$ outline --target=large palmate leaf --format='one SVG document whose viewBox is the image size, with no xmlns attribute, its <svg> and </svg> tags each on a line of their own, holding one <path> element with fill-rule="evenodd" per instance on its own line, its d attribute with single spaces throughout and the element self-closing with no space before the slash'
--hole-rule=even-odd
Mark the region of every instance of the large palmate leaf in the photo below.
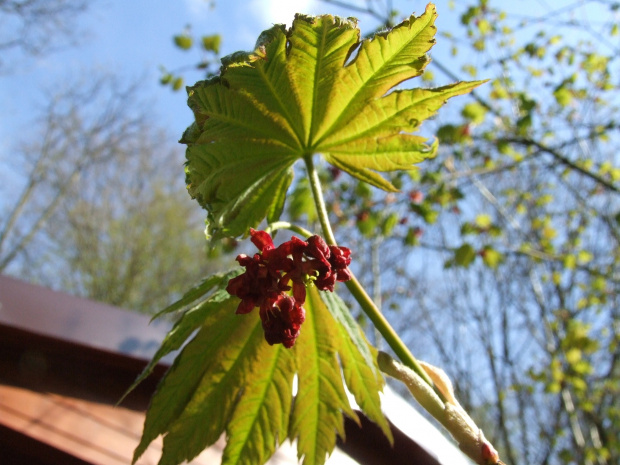
<svg viewBox="0 0 620 465">
<path fill-rule="evenodd" d="M 134 454 L 134 463 L 157 436 L 164 435 L 164 445 L 160 465 L 174 465 L 193 458 L 225 433 L 228 441 L 221 460 L 223 464 L 262 464 L 273 454 L 279 444 L 288 438 L 297 441 L 298 453 L 305 465 L 323 464 L 327 456 L 334 448 L 337 434 L 344 436 L 343 413 L 356 419 L 345 392 L 345 384 L 367 416 L 376 421 L 390 438 L 389 426 L 380 409 L 379 391 L 383 388 L 383 379 L 377 367 L 375 353 L 339 298 L 310 286 L 307 290 L 306 319 L 294 348 L 288 350 L 280 344 L 271 346 L 265 341 L 257 310 L 244 316 L 234 313 L 239 301 L 223 290 L 225 279 L 235 274 L 227 274 L 208 279 L 181 299 L 182 305 L 194 304 L 184 312 L 139 380 L 146 376 L 161 357 L 180 347 L 189 339 L 160 383 L 152 399 L 147 414 L 142 438 Z M 293 397 L 293 379 L 297 373 L 298 382 L 297 393 Z"/>
<path fill-rule="evenodd" d="M 235 54 L 224 59 L 220 76 L 188 88 L 188 103 L 195 115 L 195 121 L 184 134 L 182 142 L 188 145 L 186 174 L 189 193 L 209 212 L 209 232 L 216 236 L 244 234 L 266 217 L 272 222 L 279 217 L 293 175 L 292 166 L 296 160 L 321 153 L 328 162 L 358 178 L 386 190 L 396 189 L 378 173 L 405 169 L 435 154 L 436 144 L 427 145 L 425 139 L 414 134 L 421 122 L 429 117 L 450 97 L 469 92 L 481 82 L 463 82 L 435 89 L 392 90 L 401 82 L 420 75 L 429 60 L 426 54 L 434 43 L 436 11 L 432 4 L 419 18 L 413 16 L 389 31 L 362 42 L 355 21 L 326 15 L 315 17 L 297 15 L 290 30 L 279 24 L 260 35 L 255 52 Z"/>
</svg>

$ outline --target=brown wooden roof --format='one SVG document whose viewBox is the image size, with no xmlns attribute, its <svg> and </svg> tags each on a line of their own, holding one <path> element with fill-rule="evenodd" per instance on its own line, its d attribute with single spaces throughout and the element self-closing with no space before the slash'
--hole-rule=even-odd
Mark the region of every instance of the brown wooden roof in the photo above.
<svg viewBox="0 0 620 465">
<path fill-rule="evenodd" d="M 167 329 L 164 325 L 148 326 L 148 317 L 53 291 L 2 276 L 0 280 L 0 429 L 12 432 L 0 436 L 1 450 L 5 453 L 10 450 L 14 456 L 10 463 L 18 463 L 18 454 L 27 454 L 24 463 L 46 463 L 52 449 L 60 459 L 59 463 L 69 463 L 67 457 L 73 457 L 78 463 L 128 465 L 142 430 L 145 410 L 156 383 L 166 370 L 166 365 L 157 366 L 154 378 L 145 381 L 119 408 L 114 405 L 145 365 L 147 352 L 155 350 Z M 139 464 L 156 464 L 161 454 L 161 441 L 151 445 Z M 212 448 L 193 463 L 206 464 L 219 460 L 220 450 Z"/>
</svg>

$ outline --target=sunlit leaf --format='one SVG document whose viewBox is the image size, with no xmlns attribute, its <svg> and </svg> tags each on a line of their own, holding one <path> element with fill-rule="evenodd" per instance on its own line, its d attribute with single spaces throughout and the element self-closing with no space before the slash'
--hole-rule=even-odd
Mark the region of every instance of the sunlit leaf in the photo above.
<svg viewBox="0 0 620 465">
<path fill-rule="evenodd" d="M 349 416 L 354 417 L 344 390 L 340 369 L 336 356 L 339 335 L 333 319 L 320 299 L 318 292 L 313 286 L 306 301 L 307 319 L 303 327 L 303 332 L 295 346 L 295 351 L 298 370 L 299 387 L 295 400 L 291 422 L 290 437 L 298 440 L 298 458 L 304 457 L 304 465 L 323 463 L 327 454 L 331 452 L 335 446 L 337 434 L 344 438 L 344 423 L 342 414 L 344 410 Z"/>
<path fill-rule="evenodd" d="M 177 35 L 173 37 L 174 42 L 176 46 L 183 50 L 187 50 L 191 48 L 193 43 L 193 40 L 191 36 L 184 34 L 180 34 L 182 35 Z"/>
<path fill-rule="evenodd" d="M 389 425 L 380 408 L 379 392 L 383 387 L 384 381 L 376 362 L 376 350 L 369 344 L 359 326 L 342 300 L 336 293 L 323 293 L 323 300 L 330 312 L 340 324 L 336 326 L 339 332 L 338 343 L 339 341 L 338 352 L 343 368 L 343 373 L 348 389 L 354 396 L 356 401 L 368 418 L 378 424 L 387 437 L 392 441 L 392 435 Z"/>
<path fill-rule="evenodd" d="M 153 369 L 161 359 L 173 351 L 178 350 L 191 334 L 208 320 L 209 316 L 226 300 L 231 296 L 220 287 L 224 287 L 228 280 L 238 274 L 237 271 L 224 274 L 213 275 L 206 279 L 199 285 L 191 289 L 179 300 L 157 314 L 154 318 L 176 311 L 197 301 L 217 287 L 221 288 L 212 294 L 209 299 L 205 299 L 184 313 L 165 337 L 160 347 L 150 362 L 127 391 L 126 395 L 151 373 Z"/>
<path fill-rule="evenodd" d="M 243 393 L 226 428 L 228 440 L 222 459 L 222 464 L 263 464 L 274 453 L 278 443 L 283 442 L 287 436 L 292 400 L 292 384 L 295 371 L 295 361 L 292 353 L 280 345 L 272 347 L 263 341 L 262 331 L 258 331 L 259 342 L 254 353 L 248 355 L 251 361 L 246 374 L 246 381 Z"/>
<path fill-rule="evenodd" d="M 185 133 L 182 140 L 187 146 L 187 189 L 208 212 L 209 232 L 216 236 L 236 236 L 245 233 L 268 215 L 270 220 L 278 219 L 283 207 L 285 195 L 293 176 L 292 166 L 296 160 L 320 154 L 331 164 L 359 179 L 386 190 L 397 189 L 379 173 L 397 170 L 408 170 L 414 164 L 435 155 L 438 146 L 414 134 L 421 122 L 434 114 L 448 98 L 469 92 L 482 82 L 464 82 L 434 89 L 393 90 L 397 85 L 422 73 L 429 60 L 426 54 L 434 43 L 436 11 L 430 4 L 422 16 L 409 18 L 394 28 L 362 41 L 355 21 L 326 15 L 315 17 L 297 15 L 290 30 L 279 24 L 261 34 L 254 52 L 234 54 L 224 59 L 220 76 L 189 88 L 189 105 L 195 116 L 195 122 Z"/>
<path fill-rule="evenodd" d="M 488 110 L 482 104 L 475 102 L 465 105 L 462 111 L 462 116 L 466 119 L 470 121 L 475 124 L 480 124 L 484 121 L 486 114 Z"/>
<path fill-rule="evenodd" d="M 216 35 L 203 36 L 201 40 L 202 41 L 201 45 L 204 50 L 214 52 L 215 54 L 219 54 L 220 47 L 221 43 L 221 36 L 218 34 L 214 34 Z"/>
<path fill-rule="evenodd" d="M 462 246 L 455 250 L 455 255 L 454 260 L 457 266 L 468 267 L 475 259 L 476 254 L 474 249 L 471 245 L 466 243 L 462 245 Z"/>
<path fill-rule="evenodd" d="M 481 252 L 481 254 L 484 264 L 489 267 L 494 269 L 500 264 L 503 258 L 502 254 L 496 250 L 491 247 L 485 247 Z"/>
<path fill-rule="evenodd" d="M 182 77 L 176 77 L 172 82 L 172 89 L 176 91 L 181 89 L 183 85 L 184 81 Z"/>
<path fill-rule="evenodd" d="M 148 444 L 158 436 L 166 434 L 161 463 L 178 463 L 195 457 L 206 447 L 216 441 L 224 430 L 226 420 L 232 413 L 237 396 L 244 384 L 244 368 L 239 361 L 243 352 L 250 353 L 251 348 L 262 342 L 261 329 L 257 319 L 241 318 L 235 314 L 236 303 L 231 297 L 223 302 L 209 307 L 211 311 L 196 335 L 183 349 L 159 385 L 151 401 L 146 418 L 142 439 L 134 454 L 134 461 L 145 451 Z M 210 402 L 204 402 L 208 397 Z"/>
<path fill-rule="evenodd" d="M 475 219 L 475 223 L 479 228 L 486 229 L 490 227 L 492 223 L 492 219 L 490 215 L 488 214 L 478 214 Z"/>
<path fill-rule="evenodd" d="M 577 260 L 579 264 L 586 264 L 590 262 L 593 258 L 593 254 L 590 251 L 586 250 L 580 250 L 577 255 Z"/>
</svg>

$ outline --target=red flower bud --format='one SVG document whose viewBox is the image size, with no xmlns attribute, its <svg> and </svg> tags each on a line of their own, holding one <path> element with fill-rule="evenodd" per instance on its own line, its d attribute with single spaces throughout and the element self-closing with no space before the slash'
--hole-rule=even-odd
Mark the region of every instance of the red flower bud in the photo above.
<svg viewBox="0 0 620 465">
<path fill-rule="evenodd" d="M 250 230 L 251 240 L 258 249 L 263 253 L 267 250 L 274 249 L 274 245 L 271 236 L 267 232 L 263 231 L 257 231 L 251 228 Z"/>
<path fill-rule="evenodd" d="M 281 343 L 287 348 L 291 348 L 294 344 L 300 332 L 301 325 L 305 320 L 305 311 L 291 296 L 280 296 L 271 309 L 260 312 L 262 326 L 265 332 L 265 338 L 270 345 Z"/>
<path fill-rule="evenodd" d="M 230 280 L 226 289 L 229 293 L 241 299 L 236 312 L 240 314 L 249 313 L 255 307 L 261 308 L 259 313 L 267 342 L 271 344 L 281 343 L 288 348 L 293 347 L 305 317 L 305 311 L 302 306 L 306 298 L 306 284 L 312 280 L 318 289 L 333 291 L 336 281 L 346 281 L 352 277 L 347 267 L 351 261 L 351 250 L 345 247 L 328 246 L 320 236 L 311 236 L 307 242 L 293 236 L 290 241 L 284 242 L 276 248 L 268 232 L 250 229 L 251 240 L 261 252 L 251 257 L 242 253 L 236 259 L 240 265 L 247 269 L 244 273 Z M 288 294 L 292 290 L 292 296 Z"/>
<path fill-rule="evenodd" d="M 327 266 L 329 266 L 328 260 L 331 254 L 330 248 L 320 236 L 315 235 L 308 238 L 308 246 L 306 252 L 306 254 L 318 260 Z"/>
</svg>

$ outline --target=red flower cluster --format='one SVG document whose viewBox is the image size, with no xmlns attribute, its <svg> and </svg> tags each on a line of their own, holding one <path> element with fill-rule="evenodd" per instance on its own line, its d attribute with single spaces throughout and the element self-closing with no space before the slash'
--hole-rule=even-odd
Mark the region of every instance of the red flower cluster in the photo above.
<svg viewBox="0 0 620 465">
<path fill-rule="evenodd" d="M 250 229 L 251 239 L 260 251 L 252 257 L 241 253 L 236 259 L 246 269 L 244 273 L 230 280 L 226 289 L 231 295 L 239 297 L 241 301 L 235 313 L 241 314 L 248 313 L 255 307 L 259 307 L 262 324 L 267 342 L 271 345 L 281 343 L 288 348 L 293 346 L 305 319 L 305 309 L 301 306 L 305 303 L 306 293 L 306 284 L 313 282 L 318 289 L 333 291 L 335 282 L 349 280 L 351 276 L 347 267 L 351 261 L 351 250 L 345 247 L 328 246 L 322 238 L 315 235 L 304 241 L 294 236 L 290 240 L 275 247 L 271 237 L 267 232 Z M 292 289 L 292 296 L 287 293 Z"/>
</svg>

